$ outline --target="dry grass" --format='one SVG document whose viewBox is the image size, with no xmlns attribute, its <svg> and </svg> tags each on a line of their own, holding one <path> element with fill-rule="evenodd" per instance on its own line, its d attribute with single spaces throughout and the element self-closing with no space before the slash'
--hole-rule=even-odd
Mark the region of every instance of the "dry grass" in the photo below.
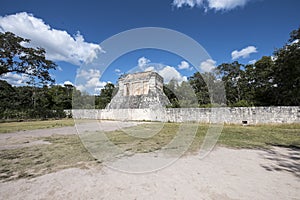
<svg viewBox="0 0 300 200">
<path fill-rule="evenodd" d="M 249 126 L 229 125 L 225 125 L 223 131 L 218 141 L 218 145 L 219 144 L 231 147 L 240 148 L 269 148 L 274 145 L 275 146 L 293 147 L 300 148 L 300 124 L 283 124 L 281 125 L 265 125 Z"/>
<path fill-rule="evenodd" d="M 29 130 L 42 129 L 53 128 L 67 126 L 74 126 L 74 120 L 72 119 L 64 119 L 60 120 L 52 120 L 38 121 L 18 122 L 8 122 L 0 123 L 0 133 L 7 133 L 21 131 Z"/>
<path fill-rule="evenodd" d="M 300 124 L 292 124 L 286 125 L 264 125 L 252 126 L 230 125 L 225 125 L 219 138 L 217 144 L 223 146 L 234 148 L 260 148 L 267 149 L 274 145 L 279 146 L 300 148 Z M 131 154 L 138 153 L 152 152 L 161 149 L 171 142 L 173 138 L 177 135 L 181 125 L 177 123 L 167 123 L 163 125 L 160 123 L 152 123 L 150 124 L 143 124 L 136 127 L 130 127 L 123 130 L 112 131 L 104 133 L 111 142 L 119 147 L 124 151 L 131 153 Z M 200 148 L 209 127 L 209 124 L 200 124 L 192 123 L 185 126 L 184 132 L 189 133 L 196 129 L 197 129 L 194 139 L 187 152 L 190 153 L 197 152 Z M 102 140 L 97 139 L 99 132 L 91 133 L 82 138 L 85 144 L 96 151 L 99 150 Z M 146 134 L 152 130 L 160 130 L 153 137 L 147 138 L 140 138 L 127 134 L 129 133 L 137 135 L 142 134 Z"/>
<path fill-rule="evenodd" d="M 52 144 L 43 144 L 24 148 L 10 149 L 0 151 L 0 180 L 5 181 L 27 177 L 33 177 L 66 168 L 73 167 L 83 167 L 90 163 L 95 163 L 95 160 L 84 147 L 77 135 L 55 135 L 55 136 L 39 138 L 38 139 L 50 142 Z M 252 126 L 230 125 L 225 125 L 221 135 L 218 141 L 218 145 L 236 148 L 269 148 L 273 145 L 300 148 L 300 124 L 283 125 L 264 125 Z M 167 145 L 177 135 L 181 125 L 177 123 L 146 123 L 135 127 L 124 128 L 123 130 L 113 131 L 104 133 L 110 141 L 119 147 L 124 151 L 133 154 L 138 152 L 143 153 L 159 150 Z M 0 127 L 2 131 L 16 131 L 16 125 L 21 126 L 18 130 L 31 129 L 41 127 L 45 128 L 62 126 L 67 125 L 72 125 L 73 120 L 66 120 L 64 121 L 28 122 L 22 122 L 14 125 L 9 123 L 4 127 Z M 185 126 L 182 130 L 187 133 L 197 129 L 195 137 L 187 152 L 194 153 L 198 151 L 208 130 L 208 124 L 200 124 L 192 123 Z M 99 139 L 99 132 L 87 133 L 86 136 L 81 138 L 87 146 L 93 149 L 99 150 L 99 146 L 101 146 L 103 141 Z M 154 131 L 157 132 L 154 136 L 147 138 L 141 138 L 130 135 L 128 133 L 136 135 L 145 135 L 150 134 Z"/>
<path fill-rule="evenodd" d="M 87 162 L 95 160 L 91 156 L 83 146 L 77 135 L 71 135 L 65 136 L 59 135 L 61 136 L 55 136 L 39 138 L 52 143 L 48 145 L 38 145 L 24 148 L 1 150 L 0 153 L 0 180 L 5 181 L 22 178 L 26 178 L 33 177 L 56 171 L 61 169 L 73 167 L 84 167 Z"/>
</svg>

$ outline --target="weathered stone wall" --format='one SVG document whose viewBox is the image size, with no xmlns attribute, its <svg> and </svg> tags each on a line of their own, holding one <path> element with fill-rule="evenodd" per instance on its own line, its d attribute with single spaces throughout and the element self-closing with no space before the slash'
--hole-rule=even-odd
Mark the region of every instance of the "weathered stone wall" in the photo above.
<svg viewBox="0 0 300 200">
<path fill-rule="evenodd" d="M 246 107 L 224 108 L 171 108 L 152 110 L 154 109 L 114 109 L 92 110 L 73 110 L 72 113 L 74 118 L 98 119 L 109 120 L 134 120 L 141 121 L 146 120 L 146 121 L 179 122 L 185 122 L 190 121 L 206 123 L 213 123 L 220 122 L 236 124 L 242 124 L 243 122 L 249 124 L 285 123 L 300 123 L 300 106 L 296 107 Z"/>
</svg>

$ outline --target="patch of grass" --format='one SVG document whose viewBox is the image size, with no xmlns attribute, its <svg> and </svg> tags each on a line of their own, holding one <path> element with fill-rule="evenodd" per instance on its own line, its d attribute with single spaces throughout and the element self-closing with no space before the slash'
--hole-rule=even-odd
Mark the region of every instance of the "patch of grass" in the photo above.
<svg viewBox="0 0 300 200">
<path fill-rule="evenodd" d="M 65 136 L 54 136 L 43 138 L 39 138 L 52 143 L 49 145 L 38 145 L 30 147 L 16 149 L 0 150 L 0 180 L 5 181 L 22 178 L 27 178 L 34 177 L 62 169 L 73 167 L 84 167 L 87 162 L 95 160 L 87 151 L 83 146 L 77 135 L 69 135 Z"/>
<path fill-rule="evenodd" d="M 272 145 L 300 147 L 300 124 L 282 124 L 278 125 L 263 125 L 251 126 L 229 125 L 225 125 L 221 135 L 218 141 L 218 144 L 230 147 L 239 148 L 270 148 Z"/>
<path fill-rule="evenodd" d="M 107 132 L 93 132 L 81 135 L 81 138 L 84 143 L 92 152 L 99 153 L 98 156 L 101 157 L 111 156 L 109 148 L 110 148 L 109 143 L 106 149 L 100 149 L 104 146 L 103 142 L 109 142 L 105 141 L 105 137 L 113 144 L 117 146 L 121 149 L 121 152 L 127 152 L 128 154 L 152 152 L 164 148 L 175 149 L 170 151 L 176 153 L 176 145 L 178 142 L 173 141 L 175 135 L 180 142 L 180 144 L 184 144 L 192 142 L 190 146 L 188 151 L 195 151 L 201 144 L 206 132 L 208 128 L 208 124 L 200 124 L 194 123 L 186 124 L 182 125 L 178 123 L 160 123 L 157 122 L 153 123 L 149 123 L 143 124 L 133 127 L 124 128 L 123 130 L 119 130 Z M 190 134 L 191 141 L 187 140 L 186 134 Z M 148 133 L 152 137 L 146 137 Z M 175 143 L 172 145 L 168 145 L 172 142 Z"/>
<path fill-rule="evenodd" d="M 281 125 L 262 125 L 252 126 L 230 125 L 225 125 L 219 138 L 218 139 L 217 145 L 235 148 L 262 148 L 267 149 L 274 145 L 279 146 L 285 146 L 300 147 L 300 124 L 285 124 Z M 138 129 L 143 134 L 148 131 L 155 130 L 162 124 L 158 123 L 152 123 L 150 124 L 143 124 L 136 127 L 131 127 L 121 130 L 109 132 L 105 133 L 108 139 L 113 143 L 125 151 L 128 151 L 133 153 L 152 152 L 163 148 L 172 141 L 173 138 L 177 135 L 181 125 L 177 123 L 165 123 L 160 131 L 152 137 L 146 138 L 140 138 L 126 134 L 129 133 L 133 133 L 138 136 Z M 200 124 L 192 123 L 185 126 L 183 132 L 189 133 L 197 128 L 197 131 L 195 137 L 188 150 L 188 153 L 197 152 L 200 148 L 207 133 L 209 126 L 208 124 Z M 91 147 L 95 146 L 96 149 L 102 141 L 97 139 L 97 133 L 92 133 L 87 136 L 85 142 Z"/>
<path fill-rule="evenodd" d="M 162 127 L 162 123 L 151 123 L 149 124 L 143 124 L 133 127 L 123 128 L 122 130 L 118 130 L 109 132 L 94 132 L 86 133 L 80 136 L 82 141 L 89 150 L 91 152 L 98 158 L 101 159 L 112 158 L 119 155 L 115 150 L 114 146 L 111 145 L 111 143 L 118 146 L 121 150 L 121 153 L 125 151 L 130 154 L 136 153 L 140 153 L 151 152 L 159 149 L 169 143 L 172 139 L 178 128 L 179 124 L 166 124 Z M 153 134 L 153 130 L 156 134 L 151 137 L 147 138 L 139 138 L 140 135 L 146 136 L 148 134 Z"/>
<path fill-rule="evenodd" d="M 101 149 L 106 139 L 119 147 L 125 155 L 131 155 L 135 153 L 140 153 L 153 152 L 165 148 L 179 133 L 180 140 L 185 142 L 186 136 L 196 130 L 195 137 L 186 153 L 194 153 L 199 151 L 209 126 L 208 124 L 201 124 L 193 123 L 182 125 L 178 123 L 146 123 L 138 126 L 125 128 L 121 130 L 101 133 L 97 132 L 83 133 L 80 138 L 76 135 L 57 135 L 49 137 L 36 138 L 52 143 L 48 145 L 44 144 L 24 148 L 4 150 L 0 151 L 0 180 L 5 181 L 21 178 L 28 178 L 37 176 L 62 169 L 72 167 L 83 167 L 90 163 L 94 163 L 95 159 L 90 154 L 83 146 L 80 140 L 81 139 L 92 153 L 98 153 L 111 156 L 108 148 Z M 282 125 L 262 125 L 252 126 L 230 125 L 225 125 L 218 141 L 217 145 L 235 148 L 269 148 L 273 145 L 300 148 L 300 124 Z M 176 152 L 177 147 L 175 146 L 168 147 Z M 152 134 L 156 134 L 146 138 L 147 134 Z"/>
<path fill-rule="evenodd" d="M 74 120 L 72 119 L 64 119 L 60 120 L 52 120 L 38 121 L 18 122 L 8 122 L 0 123 L 0 133 L 7 133 L 20 131 L 29 130 L 42 129 L 59 127 L 68 126 L 74 126 Z"/>
</svg>

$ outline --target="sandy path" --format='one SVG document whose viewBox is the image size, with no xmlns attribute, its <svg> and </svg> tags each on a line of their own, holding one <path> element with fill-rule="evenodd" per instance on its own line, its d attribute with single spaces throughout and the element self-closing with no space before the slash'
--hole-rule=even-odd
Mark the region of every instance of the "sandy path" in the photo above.
<svg viewBox="0 0 300 200">
<path fill-rule="evenodd" d="M 162 170 L 156 172 L 145 174 L 128 174 L 113 170 L 106 167 L 102 168 L 95 167 L 88 169 L 80 169 L 72 168 L 28 180 L 24 179 L 10 182 L 0 183 L 0 193 L 2 199 L 281 199 L 299 199 L 300 195 L 300 180 L 298 175 L 283 169 L 277 171 L 275 166 L 280 166 L 280 161 L 292 162 L 293 160 L 288 161 L 288 157 L 282 155 L 299 155 L 299 151 L 292 151 L 280 148 L 275 148 L 271 151 L 251 150 L 237 150 L 220 147 L 218 147 L 206 157 L 201 160 L 195 155 L 184 157 L 180 159 L 172 165 Z M 299 163 L 296 162 L 294 167 L 299 168 Z"/>
</svg>

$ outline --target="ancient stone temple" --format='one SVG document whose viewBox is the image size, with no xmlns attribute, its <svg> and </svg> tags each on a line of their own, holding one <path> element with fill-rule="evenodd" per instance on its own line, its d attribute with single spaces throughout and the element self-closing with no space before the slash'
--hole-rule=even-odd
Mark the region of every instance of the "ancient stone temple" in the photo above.
<svg viewBox="0 0 300 200">
<path fill-rule="evenodd" d="M 107 109 L 125 109 L 132 108 L 130 109 L 145 108 L 159 108 L 164 107 L 169 104 L 169 100 L 163 91 L 163 79 L 160 75 L 155 72 L 141 72 L 137 73 L 124 75 L 118 79 L 118 91 L 109 104 L 108 103 Z"/>
</svg>

